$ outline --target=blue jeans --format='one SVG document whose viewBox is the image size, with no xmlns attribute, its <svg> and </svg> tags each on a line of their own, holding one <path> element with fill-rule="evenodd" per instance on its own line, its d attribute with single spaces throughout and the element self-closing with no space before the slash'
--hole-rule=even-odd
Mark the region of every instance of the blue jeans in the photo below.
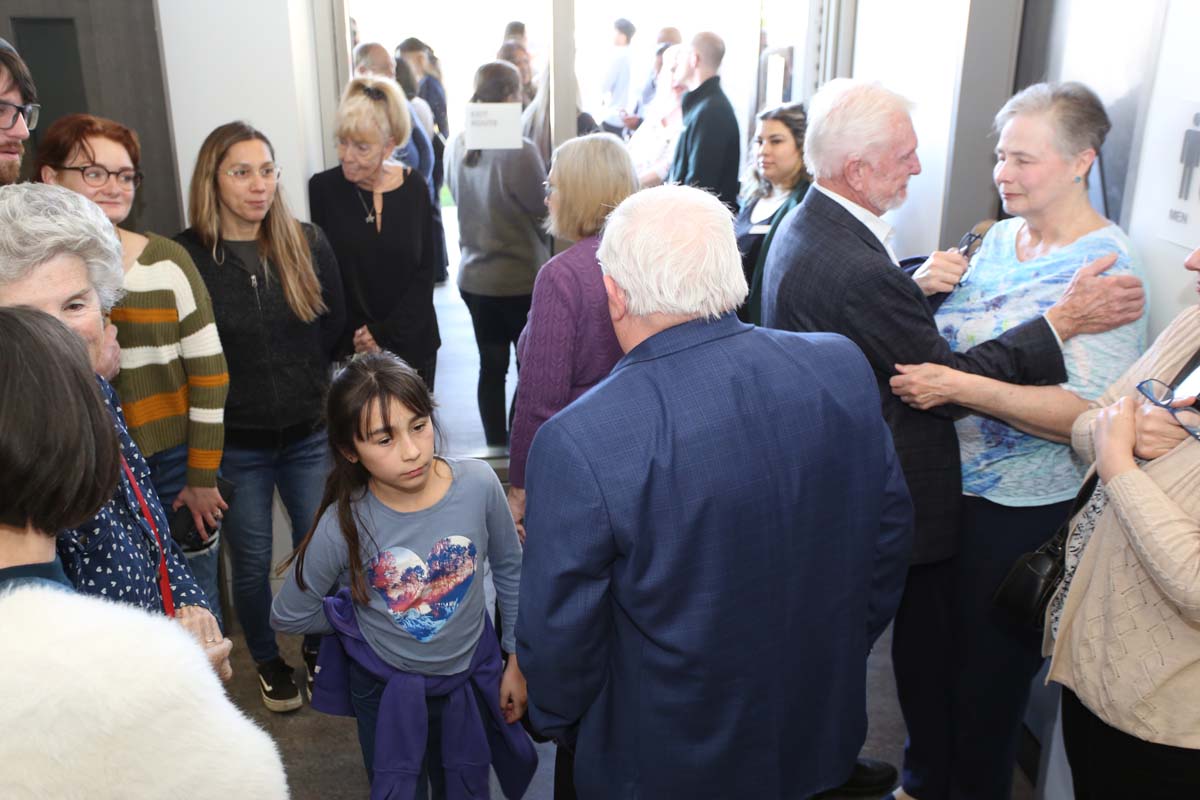
<svg viewBox="0 0 1200 800">
<path fill-rule="evenodd" d="M 168 519 L 172 518 L 172 504 L 186 485 L 187 469 L 187 445 L 178 445 L 145 458 L 151 470 L 151 479 Z M 194 552 L 184 551 L 190 569 L 198 584 L 207 597 L 212 612 L 223 629 L 223 619 L 220 604 L 218 573 L 220 545 L 219 536 L 217 541 L 202 551 Z"/>
<path fill-rule="evenodd" d="M 270 581 L 273 553 L 273 529 L 272 508 L 274 493 L 278 490 L 292 524 L 292 542 L 296 547 L 311 528 L 318 510 L 330 464 L 326 433 L 321 430 L 289 445 L 268 449 L 250 449 L 226 446 L 222 462 L 222 475 L 237 486 L 237 497 L 225 517 L 223 529 L 231 557 L 233 591 L 238 619 L 242 626 L 251 656 L 258 663 L 269 661 L 280 654 L 269 619 L 272 596 Z M 319 642 L 319 635 L 311 643 L 314 650 Z"/>
</svg>

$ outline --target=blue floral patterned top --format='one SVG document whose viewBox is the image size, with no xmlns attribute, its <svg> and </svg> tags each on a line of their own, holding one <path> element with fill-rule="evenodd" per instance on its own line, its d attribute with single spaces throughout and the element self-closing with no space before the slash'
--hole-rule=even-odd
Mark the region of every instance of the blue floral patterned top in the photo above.
<svg viewBox="0 0 1200 800">
<path fill-rule="evenodd" d="M 63 531 L 58 536 L 57 547 L 65 573 L 80 593 L 102 596 L 161 614 L 163 608 L 157 576 L 159 549 L 153 532 L 145 521 L 136 495 L 123 470 L 114 497 L 89 521 L 80 527 Z M 167 549 L 165 560 L 176 607 L 195 605 L 210 608 L 206 598 L 196 582 L 181 551 L 170 535 L 168 521 L 152 485 L 149 467 L 131 438 L 115 392 L 107 382 L 97 377 L 108 408 L 113 417 L 123 454 L 138 483 Z"/>
<path fill-rule="evenodd" d="M 1112 223 L 1044 256 L 1021 262 L 1016 256 L 1016 236 L 1024 221 L 1015 217 L 993 225 L 973 259 L 968 277 L 944 302 L 935 316 L 940 330 L 954 351 L 965 351 L 1047 311 L 1064 293 L 1076 269 L 1105 254 L 1118 253 L 1117 261 L 1105 274 L 1133 274 L 1143 278 L 1142 265 L 1133 255 L 1128 237 Z M 1055 443 L 1022 432 L 993 418 L 971 414 L 956 423 L 961 459 L 964 492 L 1006 506 L 1037 506 L 1073 499 L 1087 471 L 1068 445 Z M 1103 334 L 1076 336 L 1062 346 L 1069 381 L 1063 387 L 1086 399 L 1095 399 L 1125 371 L 1145 348 L 1147 319 L 1145 313 L 1138 321 Z"/>
</svg>

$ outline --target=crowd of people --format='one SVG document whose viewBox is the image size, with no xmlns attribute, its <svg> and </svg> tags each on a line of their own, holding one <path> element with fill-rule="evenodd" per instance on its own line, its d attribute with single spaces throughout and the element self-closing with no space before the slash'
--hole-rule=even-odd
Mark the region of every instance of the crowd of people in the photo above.
<svg viewBox="0 0 1200 800">
<path fill-rule="evenodd" d="M 968 232 L 957 246 L 902 261 L 887 219 L 921 169 L 908 100 L 876 82 L 833 79 L 809 99 L 759 111 L 743 170 L 737 117 L 719 82 L 724 44 L 716 34 L 660 30 L 650 75 L 639 87 L 627 56 L 635 25 L 618 19 L 600 126 L 580 110 L 576 137 L 550 151 L 548 81 L 535 77 L 523 24 L 510 24 L 495 58 L 477 68 L 471 102 L 524 105 L 521 147 L 479 150 L 450 134 L 438 59 L 423 41 L 360 44 L 335 117 L 338 166 L 307 177 L 312 222 L 296 219 L 279 190 L 283 168 L 266 133 L 238 120 L 217 126 L 202 143 L 190 184 L 186 229 L 170 238 L 126 226 L 142 176 L 138 133 L 117 121 L 78 112 L 59 117 L 42 134 L 29 182 L 19 182 L 22 155 L 40 112 L 34 78 L 16 50 L 0 39 L 0 515 L 0 615 L 11 651 L 0 662 L 0 795 L 58 797 L 83 784 L 96 796 L 287 797 L 278 748 L 222 692 L 232 676 L 216 578 L 220 548 L 229 554 L 234 605 L 267 710 L 314 709 L 354 717 L 372 797 L 486 797 L 492 768 L 509 798 L 524 795 L 538 762 L 530 736 L 556 741 L 555 797 L 811 797 L 830 791 L 905 800 L 1008 800 L 1030 682 L 1049 656 L 1049 680 L 1061 685 L 1063 732 L 1077 799 L 1180 798 L 1200 791 L 1200 500 L 1200 305 L 1185 309 L 1148 348 L 1142 266 L 1127 236 L 1088 202 L 1088 177 L 1111 125 L 1100 99 L 1081 83 L 1032 84 L 997 110 L 994 180 L 1006 218 Z M 459 213 L 458 290 L 470 314 L 480 358 L 477 402 L 488 445 L 509 449 L 509 487 L 484 462 L 443 453 L 434 392 L 440 337 L 432 295 L 448 268 L 439 192 L 446 184 Z M 896 685 L 908 735 L 902 769 L 865 757 L 867 656 L 890 624 Z M 1014 563 L 1055 539 L 1061 576 L 1018 617 L 994 599 Z M 291 523 L 294 552 L 276 568 L 284 587 L 272 597 L 273 497 L 279 494 Z M 276 633 L 302 634 L 303 680 L 282 657 Z M 504 383 L 515 352 L 520 382 L 510 408 Z M 1200 274 L 1200 249 L 1184 265 Z"/>
</svg>

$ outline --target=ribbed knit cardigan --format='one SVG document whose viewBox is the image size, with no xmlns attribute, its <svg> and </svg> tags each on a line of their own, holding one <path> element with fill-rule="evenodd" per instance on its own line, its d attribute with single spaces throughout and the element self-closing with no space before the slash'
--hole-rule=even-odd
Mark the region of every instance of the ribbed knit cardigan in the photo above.
<svg viewBox="0 0 1200 800">
<path fill-rule="evenodd" d="M 1090 711 L 1112 727 L 1143 740 L 1181 748 L 1200 749 L 1200 577 L 1200 441 L 1188 437 L 1169 452 L 1104 483 L 1107 503 L 1085 548 L 1068 591 L 1056 641 L 1047 626 L 1042 652 L 1052 658 L 1048 679 L 1070 688 Z M 1085 463 L 1096 460 L 1091 423 L 1102 409 L 1123 396 L 1138 400 L 1137 384 L 1147 378 L 1171 381 L 1200 347 L 1200 306 L 1193 306 L 1180 313 L 1139 360 L 1073 423 L 1072 447 Z"/>
<path fill-rule="evenodd" d="M 174 241 L 151 234 L 145 250 L 125 275 L 125 297 L 111 312 L 121 348 L 120 371 L 114 382 L 133 438 L 145 457 L 184 444 L 188 446 L 187 486 L 214 487 L 223 448 L 223 414 L 229 379 L 208 291 L 188 253 Z"/>
</svg>

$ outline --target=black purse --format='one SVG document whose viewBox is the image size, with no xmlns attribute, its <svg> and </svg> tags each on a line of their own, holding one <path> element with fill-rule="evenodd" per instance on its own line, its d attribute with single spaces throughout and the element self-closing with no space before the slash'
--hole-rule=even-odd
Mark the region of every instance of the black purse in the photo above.
<svg viewBox="0 0 1200 800">
<path fill-rule="evenodd" d="M 993 596 L 993 606 L 1005 615 L 1024 627 L 1039 631 L 1044 628 L 1046 610 L 1051 598 L 1062 581 L 1065 569 L 1065 553 L 1071 521 L 1092 495 L 1098 482 L 1098 475 L 1094 473 L 1080 488 L 1071 512 L 1052 537 L 1034 551 L 1019 556 Z"/>
</svg>

